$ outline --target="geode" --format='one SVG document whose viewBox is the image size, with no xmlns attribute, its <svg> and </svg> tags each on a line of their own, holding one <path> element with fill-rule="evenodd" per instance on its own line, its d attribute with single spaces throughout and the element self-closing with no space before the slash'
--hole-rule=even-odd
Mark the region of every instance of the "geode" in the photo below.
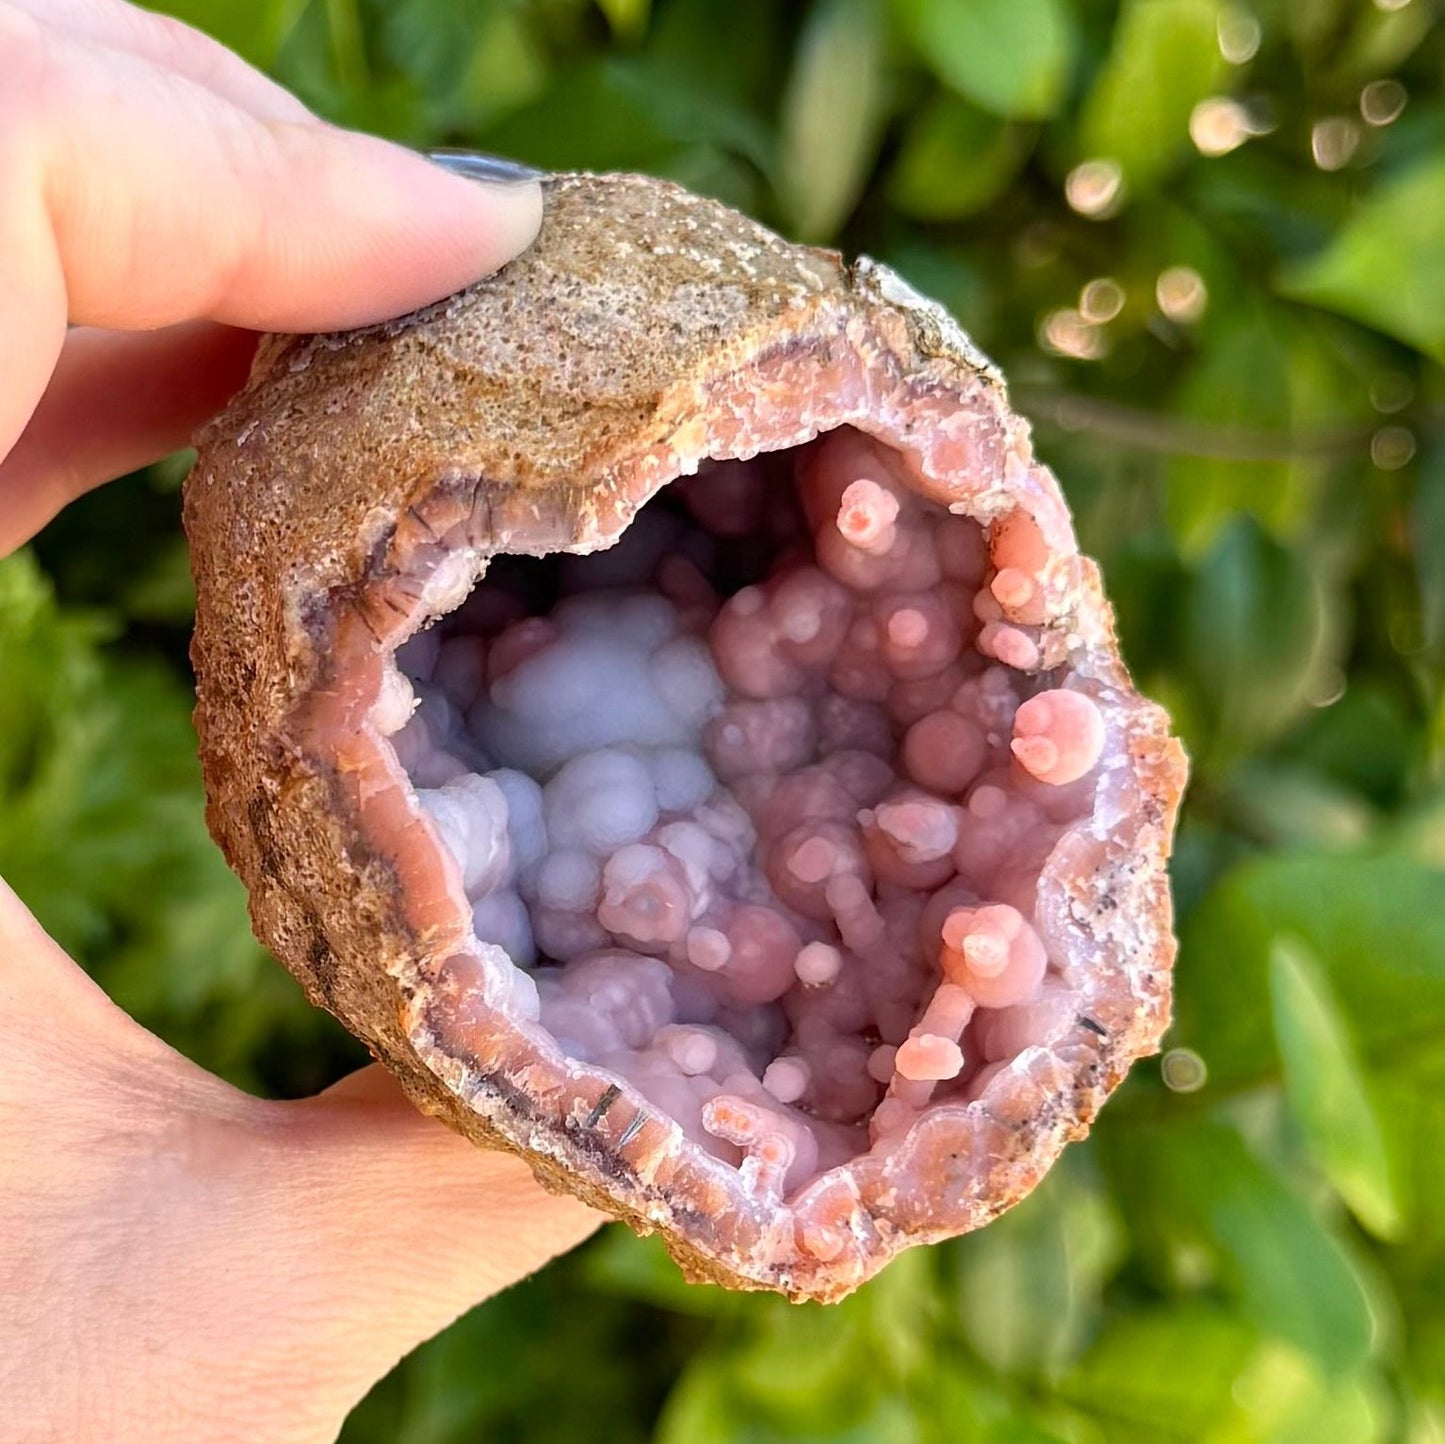
<svg viewBox="0 0 1445 1444">
<path fill-rule="evenodd" d="M 788 244 L 725 207 L 645 177 L 554 178 L 539 242 L 493 278 L 402 320 L 349 334 L 266 339 L 247 387 L 204 433 L 184 504 L 197 588 L 198 723 L 212 832 L 248 888 L 256 932 L 401 1081 L 414 1102 L 480 1144 L 522 1153 L 541 1180 L 663 1237 L 688 1276 L 830 1301 L 858 1286 L 902 1248 L 977 1228 L 1027 1193 L 1167 1025 L 1173 945 L 1165 866 L 1185 768 L 1162 711 L 1132 690 L 1094 564 L 1079 555 L 1065 504 L 991 366 L 947 315 L 882 266 Z"/>
</svg>

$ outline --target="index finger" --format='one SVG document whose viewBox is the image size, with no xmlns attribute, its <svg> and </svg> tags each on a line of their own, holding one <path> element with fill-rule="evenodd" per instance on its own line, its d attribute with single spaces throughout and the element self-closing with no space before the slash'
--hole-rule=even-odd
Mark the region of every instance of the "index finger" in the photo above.
<svg viewBox="0 0 1445 1444">
<path fill-rule="evenodd" d="M 351 327 L 395 315 L 463 287 L 503 263 L 532 240 L 540 219 L 541 197 L 535 182 L 493 187 L 458 178 L 400 147 L 318 123 L 260 117 L 145 59 L 46 31 L 26 14 L 0 5 L 0 49 L 7 57 L 7 84 L 0 100 L 0 226 L 0 312 L 7 341 L 0 353 L 0 456 L 9 450 L 44 389 L 70 321 L 124 329 L 151 329 L 202 317 L 254 329 L 304 331 Z"/>
</svg>

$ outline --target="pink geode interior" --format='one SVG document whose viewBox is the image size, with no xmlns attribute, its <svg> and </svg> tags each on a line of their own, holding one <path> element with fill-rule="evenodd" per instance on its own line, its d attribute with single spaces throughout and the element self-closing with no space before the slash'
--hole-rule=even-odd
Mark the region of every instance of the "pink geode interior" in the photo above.
<svg viewBox="0 0 1445 1444">
<path fill-rule="evenodd" d="M 456 863 L 479 940 L 501 946 L 513 961 L 508 1011 L 547 1030 L 567 1056 L 630 1084 L 712 1155 L 742 1169 L 749 1193 L 788 1198 L 829 1168 L 897 1142 L 930 1106 L 976 1099 L 1010 1059 L 1075 1027 L 1080 1006 L 1034 923 L 1040 869 L 1066 828 L 1090 814 L 1107 728 L 1094 700 L 1039 673 L 1048 547 L 1021 509 L 984 529 L 915 492 L 897 455 L 847 427 L 786 453 L 714 464 L 663 489 L 610 550 L 584 557 L 498 558 L 462 606 L 400 649 L 372 710 Z"/>
</svg>

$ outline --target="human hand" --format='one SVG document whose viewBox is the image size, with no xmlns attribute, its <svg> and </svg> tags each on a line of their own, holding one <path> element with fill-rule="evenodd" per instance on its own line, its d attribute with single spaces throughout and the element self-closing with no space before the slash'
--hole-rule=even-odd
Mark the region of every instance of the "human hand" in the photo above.
<svg viewBox="0 0 1445 1444">
<path fill-rule="evenodd" d="M 0 884 L 0 1274 L 0 1436 L 5 1440 L 313 1440 L 333 1437 L 350 1406 L 402 1355 L 464 1310 L 587 1236 L 599 1218 L 577 1202 L 544 1193 L 518 1158 L 482 1153 L 414 1110 L 387 1076 L 370 1067 L 312 1100 L 281 1104 L 249 1098 L 189 1063 L 114 1007 Z M 536 183 L 484 186 L 456 178 L 399 148 L 324 126 L 290 96 L 198 33 L 113 0 L 0 0 L 0 551 L 18 546 L 76 494 L 171 451 L 243 382 L 259 329 L 309 330 L 365 324 L 437 298 L 489 272 L 532 240 L 542 209 Z"/>
</svg>

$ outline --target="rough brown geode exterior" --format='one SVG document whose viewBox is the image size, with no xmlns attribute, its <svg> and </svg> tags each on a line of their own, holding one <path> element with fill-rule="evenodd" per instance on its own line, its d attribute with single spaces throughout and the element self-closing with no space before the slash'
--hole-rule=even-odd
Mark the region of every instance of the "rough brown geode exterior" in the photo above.
<svg viewBox="0 0 1445 1444">
<path fill-rule="evenodd" d="M 727 209 L 642 177 L 564 177 L 550 183 L 543 233 L 533 250 L 486 283 L 397 322 L 342 336 L 267 339 L 247 388 L 205 432 L 185 500 L 197 590 L 198 724 L 212 832 L 248 888 L 256 932 L 394 1073 L 417 1103 L 480 1143 L 522 1151 L 543 1181 L 663 1235 L 689 1275 L 820 1299 L 841 1296 L 905 1245 L 973 1228 L 1023 1196 L 1167 1024 L 1172 943 L 1164 864 L 1184 775 L 1162 714 L 1134 694 L 1119 660 L 1095 568 L 1077 556 L 1056 484 L 1030 457 L 1025 427 L 1008 412 L 1000 380 L 945 316 L 880 268 L 789 245 Z M 841 1258 L 822 1262 L 797 1244 L 788 1210 L 733 1209 L 726 1223 L 710 1216 L 717 1188 L 666 1156 L 668 1140 L 645 1130 L 627 1152 L 616 1133 L 547 1110 L 553 1080 L 521 1064 L 515 1037 L 483 1066 L 436 1023 L 455 935 L 403 897 L 401 864 L 355 803 L 359 764 L 325 744 L 317 716 L 360 728 L 364 707 L 342 703 L 340 655 L 363 660 L 403 624 L 408 568 L 459 510 L 482 549 L 544 551 L 614 537 L 640 502 L 696 458 L 790 445 L 838 423 L 862 424 L 909 455 L 926 491 L 986 521 L 1024 504 L 1060 554 L 1050 576 L 1051 619 L 1039 636 L 1044 663 L 1098 699 L 1129 759 L 1112 782 L 1111 824 L 1072 832 L 1045 869 L 1040 896 L 1073 955 L 1100 960 L 1079 974 L 1090 1022 L 989 1093 L 962 1150 L 956 1133 L 963 1106 L 941 1108 L 914 1131 L 898 1169 L 859 1159 L 834 1209 L 850 1243 Z"/>
</svg>

